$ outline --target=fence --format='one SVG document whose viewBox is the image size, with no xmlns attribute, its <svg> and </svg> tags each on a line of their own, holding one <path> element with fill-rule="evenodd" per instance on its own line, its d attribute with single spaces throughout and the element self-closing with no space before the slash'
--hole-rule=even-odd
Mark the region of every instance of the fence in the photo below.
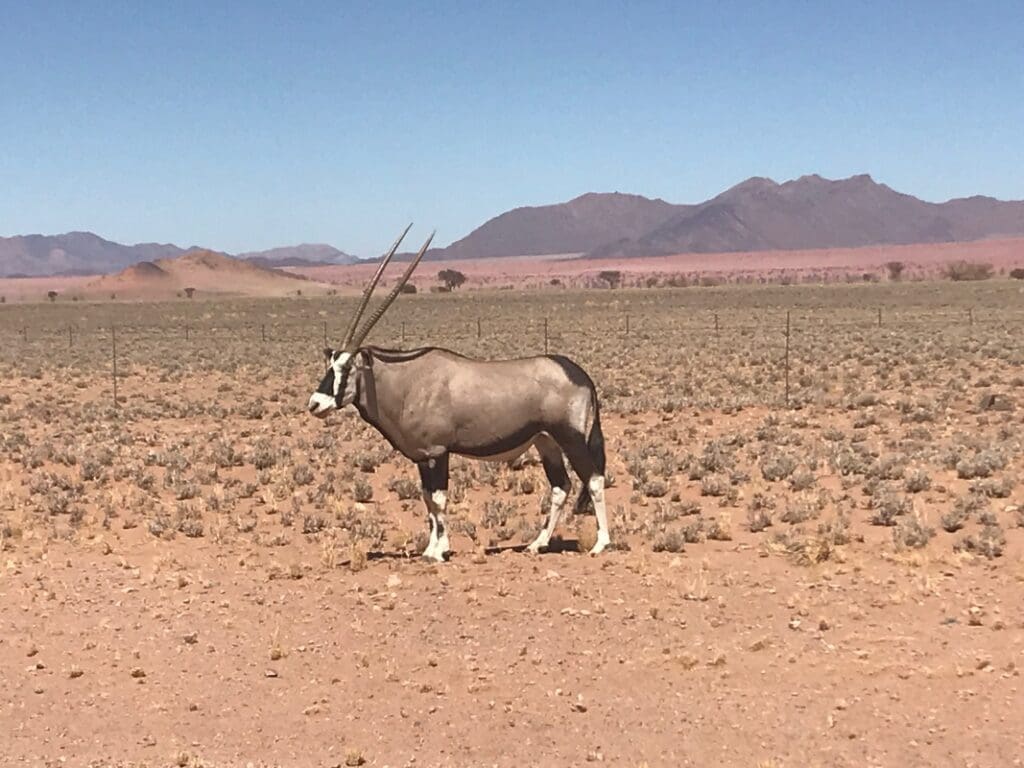
<svg viewBox="0 0 1024 768">
<path fill-rule="evenodd" d="M 790 309 L 683 312 L 606 312 L 598 308 L 585 312 L 515 318 L 462 311 L 451 317 L 388 317 L 379 323 L 368 341 L 383 346 L 443 345 L 468 354 L 495 357 L 558 352 L 577 357 L 581 349 L 597 366 L 626 358 L 632 365 L 654 364 L 660 350 L 673 349 L 694 354 L 716 346 L 724 354 L 747 348 L 765 358 L 773 373 L 768 382 L 778 388 L 764 392 L 765 403 L 784 405 L 792 403 L 794 358 L 822 355 L 832 341 L 846 333 L 849 343 L 865 343 L 865 334 L 886 333 L 887 338 L 924 341 L 943 336 L 982 333 L 1004 334 L 1008 343 L 1017 343 L 1024 323 L 1024 310 L 895 310 L 878 307 L 863 309 Z M 337 341 L 345 329 L 343 320 L 250 318 L 232 323 L 211 318 L 191 318 L 175 322 L 115 322 L 99 318 L 58 325 L 28 325 L 0 328 L 0 344 L 18 360 L 30 359 L 32 350 L 49 360 L 66 350 L 85 364 L 102 363 L 110 373 L 110 395 L 118 405 L 119 362 L 143 363 L 172 349 L 178 357 L 201 349 L 210 354 L 231 351 L 237 356 L 257 355 L 276 350 L 289 350 L 280 360 L 322 364 L 321 348 Z"/>
</svg>

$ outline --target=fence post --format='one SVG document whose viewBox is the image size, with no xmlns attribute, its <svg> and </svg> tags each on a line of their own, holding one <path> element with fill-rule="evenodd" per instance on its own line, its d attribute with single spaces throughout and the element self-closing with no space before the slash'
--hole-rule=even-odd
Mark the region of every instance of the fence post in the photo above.
<svg viewBox="0 0 1024 768">
<path fill-rule="evenodd" d="M 116 338 L 116 326 L 112 325 L 111 328 L 112 350 L 112 377 L 113 391 L 114 407 L 118 408 L 117 381 L 117 361 Z"/>
<path fill-rule="evenodd" d="M 22 331 L 23 340 L 27 343 L 28 341 L 27 326 L 23 326 Z"/>
<path fill-rule="evenodd" d="M 882 327 L 882 310 L 880 306 L 877 311 L 877 323 L 878 327 Z"/>
<path fill-rule="evenodd" d="M 265 324 L 261 324 L 261 340 L 266 343 L 266 333 Z"/>
<path fill-rule="evenodd" d="M 625 335 L 628 337 L 630 334 L 630 315 L 627 313 L 625 316 Z"/>
<path fill-rule="evenodd" d="M 478 317 L 476 321 L 477 327 L 477 337 L 479 340 L 482 336 L 482 333 L 481 322 L 480 318 Z"/>
<path fill-rule="evenodd" d="M 790 346 L 791 322 L 790 311 L 787 311 L 785 337 L 785 399 L 787 408 L 790 402 Z"/>
<path fill-rule="evenodd" d="M 71 325 L 68 326 L 68 331 L 69 349 L 73 347 L 73 329 Z"/>
<path fill-rule="evenodd" d="M 973 308 L 968 308 L 969 326 L 973 326 L 974 322 L 973 317 Z"/>
<path fill-rule="evenodd" d="M 544 330 L 544 351 L 547 355 L 549 351 L 549 342 L 548 323 L 548 319 L 546 316 L 544 319 L 543 332 Z"/>
<path fill-rule="evenodd" d="M 323 321 L 323 338 L 324 348 L 326 348 L 328 343 L 327 338 L 327 321 Z"/>
<path fill-rule="evenodd" d="M 402 321 L 401 326 L 401 340 L 404 344 L 406 340 L 406 325 L 405 321 Z"/>
<path fill-rule="evenodd" d="M 186 322 L 185 327 L 185 340 L 189 342 L 190 336 L 190 331 L 189 326 Z"/>
<path fill-rule="evenodd" d="M 714 322 L 715 334 L 718 338 L 720 329 L 719 321 L 719 317 L 716 312 L 714 315 Z"/>
</svg>

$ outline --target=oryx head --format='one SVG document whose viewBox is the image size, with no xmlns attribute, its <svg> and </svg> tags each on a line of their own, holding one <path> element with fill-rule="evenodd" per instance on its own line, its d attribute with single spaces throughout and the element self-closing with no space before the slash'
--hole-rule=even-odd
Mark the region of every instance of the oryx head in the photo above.
<svg viewBox="0 0 1024 768">
<path fill-rule="evenodd" d="M 396 240 L 390 250 L 382 259 L 373 277 L 365 288 L 359 305 L 351 320 L 341 350 L 326 349 L 328 369 L 318 388 L 310 397 L 308 407 L 313 415 L 322 418 L 332 411 L 351 404 L 356 396 L 357 379 L 364 369 L 358 350 L 369 333 L 406 284 L 428 248 L 434 235 L 430 235 L 392 290 L 357 332 L 357 328 L 374 290 L 384 271 L 411 226 L 411 223 Z"/>
</svg>

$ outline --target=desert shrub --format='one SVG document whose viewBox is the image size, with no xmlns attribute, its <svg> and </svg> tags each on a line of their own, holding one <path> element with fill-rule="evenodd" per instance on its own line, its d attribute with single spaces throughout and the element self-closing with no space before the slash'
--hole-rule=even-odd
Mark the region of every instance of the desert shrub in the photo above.
<svg viewBox="0 0 1024 768">
<path fill-rule="evenodd" d="M 642 488 L 643 494 L 650 498 L 661 498 L 667 495 L 669 490 L 667 483 L 659 478 L 654 478 L 645 482 Z"/>
<path fill-rule="evenodd" d="M 1005 455 L 997 449 L 985 449 L 971 456 L 960 458 L 954 466 L 960 479 L 968 479 L 987 478 L 995 472 L 1004 468 L 1007 462 Z"/>
<path fill-rule="evenodd" d="M 1008 498 L 1011 494 L 1016 484 L 1014 480 L 1007 476 L 997 479 L 987 479 L 972 483 L 970 489 L 971 493 L 991 498 Z"/>
<path fill-rule="evenodd" d="M 915 469 L 907 475 L 904 481 L 904 488 L 909 493 L 919 493 L 930 489 L 932 482 L 931 477 L 928 473 L 921 469 Z"/>
<path fill-rule="evenodd" d="M 976 281 L 989 279 L 993 273 L 993 268 L 991 264 L 978 262 L 957 261 L 948 264 L 944 270 L 944 276 L 949 279 L 955 281 Z"/>
<path fill-rule="evenodd" d="M 675 553 L 682 552 L 684 548 L 685 536 L 681 530 L 664 531 L 656 537 L 652 545 L 653 552 L 668 552 Z"/>
<path fill-rule="evenodd" d="M 321 516 L 315 515 L 304 515 L 302 530 L 304 534 L 312 534 L 317 533 L 324 529 L 326 525 L 325 521 Z"/>
<path fill-rule="evenodd" d="M 728 481 L 720 475 L 706 475 L 701 481 L 701 493 L 703 496 L 722 497 L 728 493 L 730 487 Z"/>
<path fill-rule="evenodd" d="M 789 479 L 789 484 L 792 491 L 797 492 L 808 490 L 814 486 L 816 482 L 816 477 L 814 473 L 805 469 L 794 472 Z"/>
<path fill-rule="evenodd" d="M 258 470 L 264 470 L 273 467 L 276 463 L 276 454 L 268 441 L 264 439 L 257 442 L 252 450 L 250 459 L 254 466 Z"/>
<path fill-rule="evenodd" d="M 772 525 L 772 515 L 775 505 L 774 500 L 770 497 L 761 493 L 755 493 L 752 498 L 748 508 L 748 524 L 751 532 L 759 532 Z"/>
<path fill-rule="evenodd" d="M 312 483 L 315 475 L 309 464 L 305 463 L 301 463 L 293 467 L 291 475 L 294 483 L 298 486 L 303 486 Z"/>
<path fill-rule="evenodd" d="M 1009 272 L 1009 276 L 1013 279 L 1024 280 L 1024 268 L 1014 268 Z"/>
<path fill-rule="evenodd" d="M 926 546 L 935 533 L 934 529 L 924 525 L 917 515 L 913 515 L 902 518 L 893 530 L 893 540 L 897 549 L 909 548 L 916 549 Z"/>
<path fill-rule="evenodd" d="M 1006 542 L 1006 537 L 1004 532 L 998 524 L 987 524 L 975 535 L 968 535 L 954 545 L 954 551 L 964 551 L 982 555 L 988 559 L 992 559 L 1002 556 Z"/>
<path fill-rule="evenodd" d="M 408 500 L 416 498 L 420 496 L 421 490 L 419 485 L 407 477 L 396 477 L 389 482 L 388 489 L 395 493 L 400 500 Z"/>
<path fill-rule="evenodd" d="M 790 456 L 780 453 L 776 453 L 763 457 L 761 463 L 761 469 L 764 479 L 770 482 L 775 482 L 785 479 L 791 475 L 797 466 L 796 461 Z"/>
<path fill-rule="evenodd" d="M 352 494 L 355 501 L 363 503 L 371 501 L 373 497 L 373 487 L 365 478 L 357 478 L 353 485 Z"/>
<path fill-rule="evenodd" d="M 872 525 L 893 526 L 897 523 L 896 518 L 906 514 L 910 507 L 910 501 L 893 493 L 883 492 L 871 501 L 874 512 L 871 518 Z"/>
</svg>

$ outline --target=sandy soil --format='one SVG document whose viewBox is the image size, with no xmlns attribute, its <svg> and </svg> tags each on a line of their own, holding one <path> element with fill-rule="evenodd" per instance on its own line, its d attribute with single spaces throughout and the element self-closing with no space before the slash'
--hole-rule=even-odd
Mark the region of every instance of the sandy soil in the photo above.
<svg viewBox="0 0 1024 768">
<path fill-rule="evenodd" d="M 290 536 L 271 549 L 254 541 L 153 537 L 141 527 L 94 530 L 75 545 L 29 536 L 3 555 L 0 601 L 1 752 L 7 765 L 357 765 L 649 765 L 808 766 L 1021 765 L 1016 714 L 1024 704 L 1019 668 L 1024 664 L 1023 531 L 1011 530 L 1006 554 L 994 565 L 936 548 L 884 554 L 891 530 L 857 523 L 855 541 L 818 566 L 799 565 L 773 551 L 763 536 L 735 528 L 732 541 L 706 541 L 679 554 L 651 553 L 648 540 L 620 536 L 621 549 L 595 559 L 576 553 L 570 525 L 563 550 L 535 557 L 507 546 L 481 553 L 466 536 L 454 537 L 454 558 L 445 565 L 424 564 L 389 548 L 356 567 L 333 559 L 315 537 Z M 418 503 L 375 502 L 399 528 L 421 524 Z M 765 414 L 749 411 L 716 419 L 716 433 L 748 429 Z M 612 445 L 622 444 L 624 429 L 658 419 L 611 416 L 606 429 Z M 381 466 L 373 482 L 384 487 L 402 466 Z M 626 488 L 609 489 L 610 509 L 629 500 Z M 955 472 L 936 480 L 956 486 Z"/>
</svg>

